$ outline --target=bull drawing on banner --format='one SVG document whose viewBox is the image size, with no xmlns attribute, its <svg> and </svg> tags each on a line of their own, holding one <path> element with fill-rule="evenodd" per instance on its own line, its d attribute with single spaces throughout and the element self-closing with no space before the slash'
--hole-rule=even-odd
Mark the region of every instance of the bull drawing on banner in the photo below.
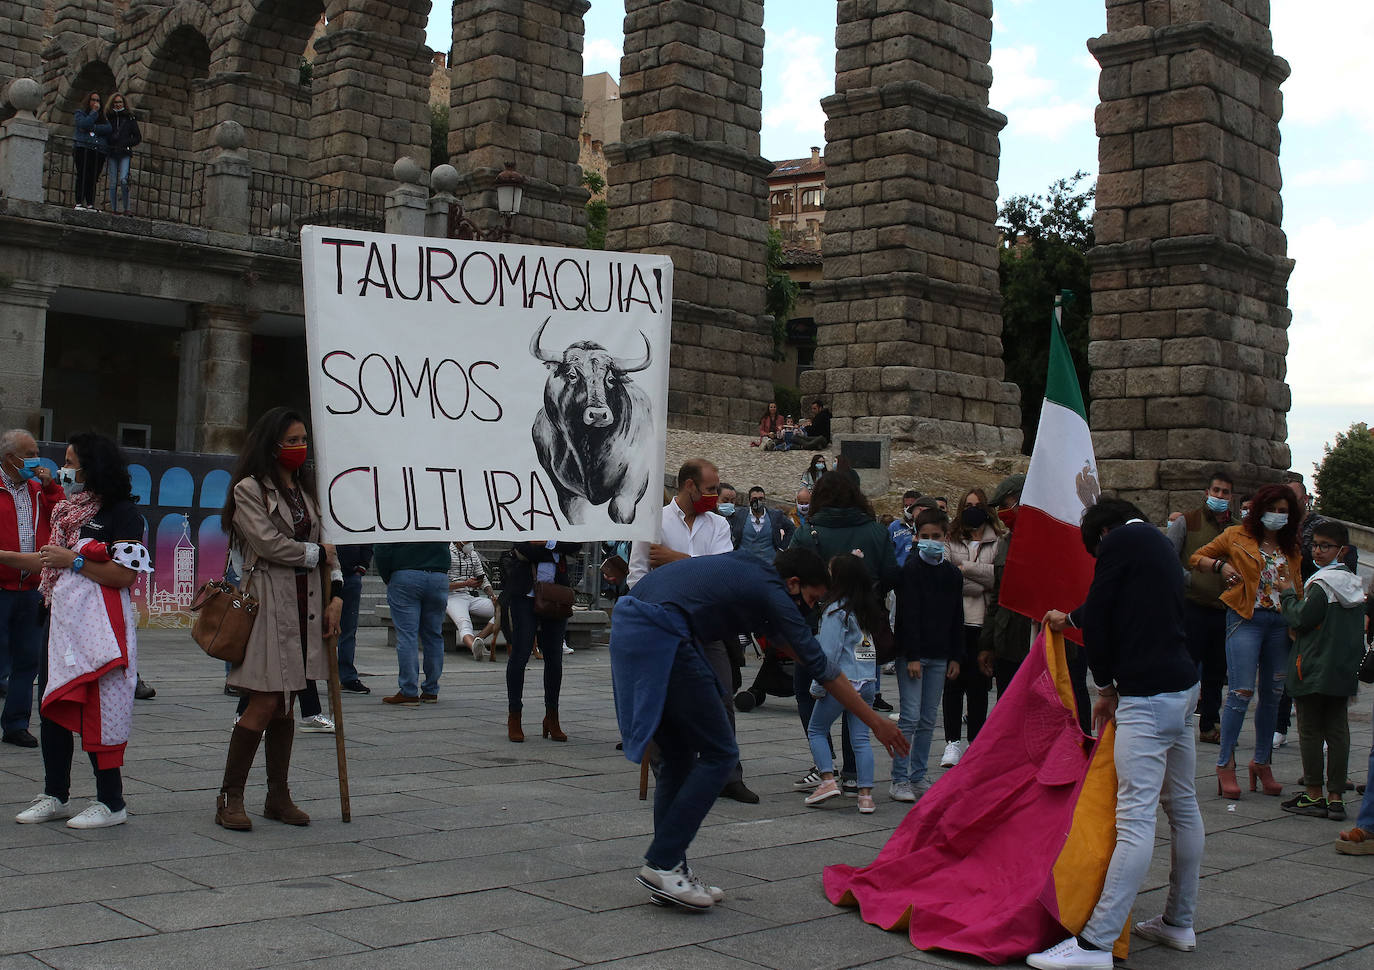
<svg viewBox="0 0 1374 970">
<path fill-rule="evenodd" d="M 531 338 L 530 353 L 548 368 L 542 407 L 535 418 L 531 432 L 540 463 L 552 481 L 562 510 L 570 524 L 584 524 L 590 507 L 609 503 L 609 518 L 623 525 L 634 521 L 637 505 L 646 493 L 652 474 L 652 414 L 649 396 L 628 377 L 651 366 L 651 343 L 641 331 L 645 346 L 643 359 L 628 362 L 614 357 L 599 343 L 582 339 L 568 345 L 560 355 L 548 354 L 539 344 L 549 321 L 548 317 Z"/>
</svg>

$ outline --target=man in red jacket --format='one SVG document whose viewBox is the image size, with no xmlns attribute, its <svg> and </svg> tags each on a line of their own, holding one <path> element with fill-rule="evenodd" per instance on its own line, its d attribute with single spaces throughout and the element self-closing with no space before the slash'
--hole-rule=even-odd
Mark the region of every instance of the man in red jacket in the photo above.
<svg viewBox="0 0 1374 970">
<path fill-rule="evenodd" d="M 4 705 L 0 718 L 4 742 L 33 749 L 38 743 L 28 729 L 32 711 L 32 692 L 42 648 L 46 614 L 38 587 L 41 567 L 37 551 L 49 542 L 52 508 L 65 497 L 62 488 L 54 481 L 50 471 L 39 464 L 37 443 L 31 434 L 19 428 L 0 434 L 0 535 L 0 657 L 8 661 L 9 673 Z"/>
</svg>

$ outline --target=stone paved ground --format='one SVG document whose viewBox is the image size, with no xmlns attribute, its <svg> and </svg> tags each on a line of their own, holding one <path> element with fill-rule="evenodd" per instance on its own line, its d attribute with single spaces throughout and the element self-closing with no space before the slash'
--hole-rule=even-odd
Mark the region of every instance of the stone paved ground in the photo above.
<svg viewBox="0 0 1374 970">
<path fill-rule="evenodd" d="M 775 700 L 739 720 L 747 775 L 764 800 L 758 807 L 720 802 L 694 846 L 693 864 L 729 893 L 720 909 L 701 916 L 654 908 L 631 880 L 651 828 L 648 806 L 636 800 L 637 769 L 616 753 L 606 651 L 578 653 L 567 664 L 562 718 L 572 741 L 511 744 L 504 737 L 503 666 L 450 656 L 439 705 L 406 710 L 384 708 L 379 699 L 395 680 L 381 631 L 367 631 L 358 666 L 371 674 L 372 696 L 345 698 L 355 820 L 339 822 L 330 736 L 298 736 L 293 783 L 314 824 L 299 830 L 259 819 L 252 833 L 229 833 L 211 822 L 233 705 L 221 692 L 218 673 L 181 632 L 156 631 L 142 638 L 143 668 L 158 688 L 157 699 L 140 703 L 125 776 L 132 819 L 123 827 L 82 834 L 58 825 L 0 826 L 0 970 L 128 968 L 377 967 L 430 966 L 552 970 L 589 964 L 629 968 L 797 968 L 976 966 L 970 959 L 915 951 L 903 935 L 883 932 L 826 903 L 818 883 L 823 864 L 869 861 L 902 815 L 898 805 L 882 799 L 877 815 L 861 818 L 849 802 L 807 811 L 789 784 L 807 764 L 794 713 Z M 1139 945 L 1125 966 L 1365 970 L 1374 965 L 1374 858 L 1339 857 L 1329 847 L 1339 824 L 1284 816 L 1276 799 L 1249 795 L 1233 806 L 1211 796 L 1201 764 L 1208 846 L 1200 910 L 1200 951 L 1193 957 Z M 0 810 L 12 817 L 42 786 L 38 753 L 0 748 Z M 1168 852 L 1160 851 L 1137 912 L 1151 915 L 1161 908 Z M 1355 776 L 1362 779 L 1371 734 L 1367 712 L 1355 725 Z M 1277 753 L 1276 772 L 1290 783 L 1300 771 L 1292 744 Z M 78 764 L 74 792 L 83 799 L 93 794 L 89 771 Z M 256 813 L 263 794 L 260 759 L 249 806 Z"/>
</svg>

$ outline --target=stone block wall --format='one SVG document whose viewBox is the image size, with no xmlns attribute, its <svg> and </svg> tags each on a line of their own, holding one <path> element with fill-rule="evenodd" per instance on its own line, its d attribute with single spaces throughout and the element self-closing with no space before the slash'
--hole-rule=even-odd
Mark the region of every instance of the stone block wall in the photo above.
<svg viewBox="0 0 1374 970">
<path fill-rule="evenodd" d="M 836 432 L 879 433 L 933 447 L 1017 452 L 1021 444 L 1019 390 L 1004 378 L 996 225 L 999 134 L 1007 119 L 990 108 L 991 0 L 889 0 L 883 3 L 843 0 L 838 4 L 836 93 L 822 102 L 827 115 L 826 218 L 824 224 L 825 281 L 815 284 L 817 334 L 816 369 L 802 375 L 803 397 L 823 396 L 834 409 Z"/>
<path fill-rule="evenodd" d="M 578 164 L 578 136 L 582 107 L 583 15 L 589 7 L 587 0 L 458 0 L 453 7 L 453 36 L 448 151 L 452 162 L 463 177 L 456 191 L 476 223 L 484 229 L 499 223 L 494 180 L 508 161 L 527 177 L 521 213 L 514 226 L 514 242 L 564 246 L 585 246 L 585 205 L 588 197 Z"/>
<path fill-rule="evenodd" d="M 1177 0 L 1151 3 L 1108 0 L 1108 32 L 1088 44 L 1102 68 L 1097 123 L 1100 167 L 1095 222 L 1097 246 L 1092 252 L 1094 318 L 1091 323 L 1091 424 L 1103 482 L 1155 514 L 1195 499 L 1214 467 L 1228 467 L 1242 492 L 1277 478 L 1290 463 L 1286 422 L 1291 397 L 1285 379 L 1289 321 L 1286 286 L 1292 268 L 1281 223 L 1279 154 L 1280 84 L 1288 75 L 1288 64 L 1272 52 L 1267 2 L 1252 0 Z"/>
<path fill-rule="evenodd" d="M 773 395 L 771 318 L 764 314 L 764 289 L 768 208 L 767 177 L 773 166 L 759 155 L 763 42 L 763 3 L 751 0 L 626 0 L 625 53 L 621 67 L 621 142 L 607 146 L 609 222 L 607 249 L 668 254 L 674 263 L 673 349 L 670 364 L 669 421 L 675 427 L 750 432 Z"/>
<path fill-rule="evenodd" d="M 7 25 L 0 33 L 0 92 L 13 78 L 28 77 L 36 80 L 40 77 L 45 35 L 50 27 L 51 12 L 41 0 L 0 0 L 0 23 Z M 10 110 L 5 106 L 0 105 L 0 117 Z"/>
</svg>

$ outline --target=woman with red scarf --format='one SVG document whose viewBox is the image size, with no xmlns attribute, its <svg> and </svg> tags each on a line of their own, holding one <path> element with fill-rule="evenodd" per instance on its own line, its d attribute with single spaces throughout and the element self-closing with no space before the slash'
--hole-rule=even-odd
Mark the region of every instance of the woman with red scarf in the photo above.
<svg viewBox="0 0 1374 970">
<path fill-rule="evenodd" d="M 265 413 L 251 429 L 232 475 L 232 487 L 222 513 L 242 587 L 258 599 L 260 606 L 242 662 L 231 669 L 226 683 L 249 692 L 248 702 L 233 728 L 214 822 L 228 829 L 247 830 L 253 827 L 244 807 L 244 788 L 260 743 L 264 746 L 268 787 L 263 816 L 294 825 L 308 825 L 310 817 L 293 803 L 287 782 L 295 728 L 292 709 L 295 694 L 305 690 L 309 681 L 327 677 L 323 638 L 339 632 L 343 584 L 333 547 L 321 543 L 321 519 L 313 472 L 303 467 L 309 452 L 305 421 L 297 412 L 280 406 Z M 323 588 L 321 562 L 330 568 L 330 589 Z"/>
<path fill-rule="evenodd" d="M 49 635 L 40 672 L 40 738 L 45 772 L 44 791 L 17 819 L 21 824 L 66 819 L 68 828 L 89 829 L 119 825 L 128 820 L 120 772 L 130 731 L 136 683 L 136 614 L 128 592 L 140 572 L 151 572 L 150 556 L 143 544 L 144 523 L 133 501 L 129 471 L 115 442 L 89 431 L 72 436 L 59 477 L 69 496 L 53 508 L 50 543 L 32 554 L 41 570 L 40 590 L 50 611 Z M 69 800 L 75 732 L 94 767 L 97 800 L 78 813 Z"/>
</svg>

